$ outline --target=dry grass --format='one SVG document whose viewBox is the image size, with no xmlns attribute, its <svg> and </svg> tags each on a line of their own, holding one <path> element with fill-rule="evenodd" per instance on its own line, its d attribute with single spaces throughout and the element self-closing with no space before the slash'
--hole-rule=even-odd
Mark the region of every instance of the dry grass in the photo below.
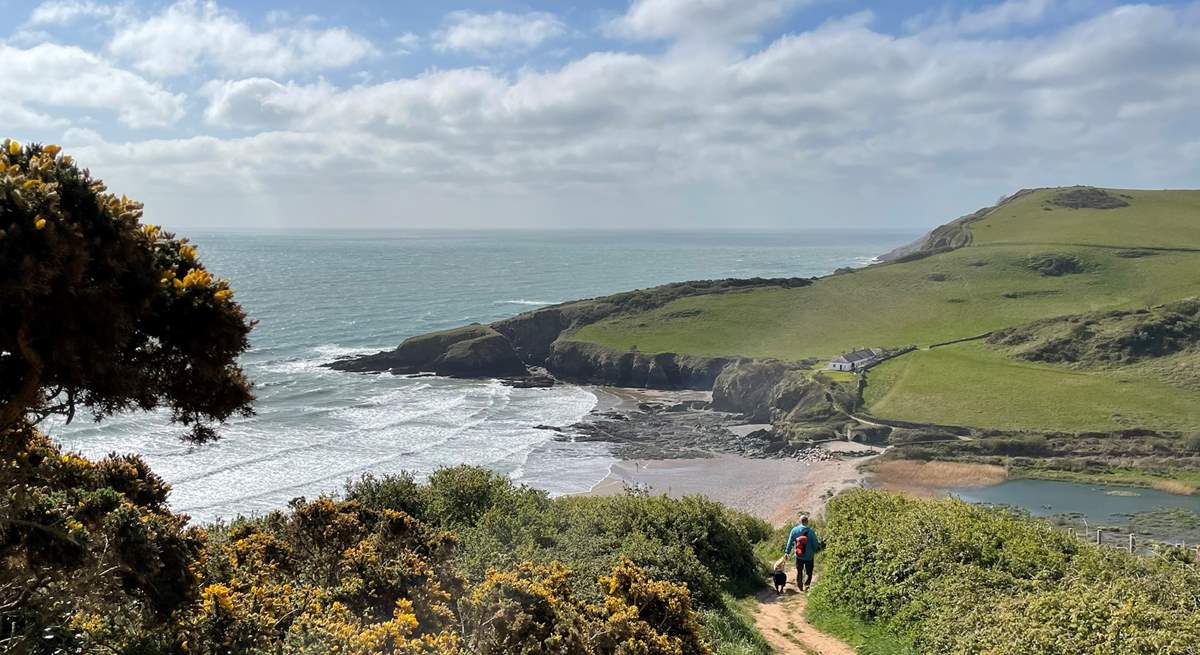
<svg viewBox="0 0 1200 655">
<path fill-rule="evenodd" d="M 1192 495 L 1198 492 L 1197 486 L 1193 483 L 1181 480 L 1156 480 L 1150 486 L 1157 490 L 1180 495 Z"/>
<path fill-rule="evenodd" d="M 874 479 L 877 484 L 888 489 L 910 491 L 928 490 L 951 487 L 971 487 L 996 485 L 1008 480 L 1008 472 L 1004 467 L 993 465 L 938 461 L 925 462 L 908 460 L 891 460 L 877 463 Z"/>
</svg>

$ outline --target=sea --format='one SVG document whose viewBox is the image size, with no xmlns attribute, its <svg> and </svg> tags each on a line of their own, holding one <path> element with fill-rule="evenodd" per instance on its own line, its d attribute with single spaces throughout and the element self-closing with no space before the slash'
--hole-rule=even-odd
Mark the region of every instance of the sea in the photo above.
<svg viewBox="0 0 1200 655">
<path fill-rule="evenodd" d="M 606 444 L 565 442 L 537 425 L 566 426 L 583 419 L 596 405 L 598 396 L 586 387 L 564 385 L 545 389 L 514 389 L 493 381 L 339 373 L 320 366 L 341 357 L 395 348 L 406 337 L 474 322 L 485 323 L 554 303 L 691 279 L 816 276 L 847 266 L 861 266 L 917 234 L 855 231 L 731 232 L 563 231 L 338 231 L 260 232 L 189 233 L 208 269 L 230 280 L 238 300 L 257 324 L 241 362 L 256 389 L 256 416 L 228 421 L 218 442 L 194 447 L 179 440 L 182 429 L 169 423 L 164 413 L 132 413 L 95 422 L 82 415 L 69 425 L 55 423 L 44 427 L 67 447 L 94 458 L 110 453 L 138 453 L 172 486 L 171 505 L 201 523 L 284 508 L 290 499 L 339 492 L 347 482 L 366 474 L 410 472 L 420 478 L 441 467 L 466 463 L 487 467 L 554 494 L 585 492 L 605 477 L 614 460 Z"/>
</svg>

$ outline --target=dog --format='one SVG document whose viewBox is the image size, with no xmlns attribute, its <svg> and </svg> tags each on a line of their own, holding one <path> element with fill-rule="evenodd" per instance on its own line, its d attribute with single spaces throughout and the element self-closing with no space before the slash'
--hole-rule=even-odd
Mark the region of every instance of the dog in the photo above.
<svg viewBox="0 0 1200 655">
<path fill-rule="evenodd" d="M 777 595 L 783 595 L 787 580 L 787 574 L 784 567 L 784 563 L 782 560 L 776 564 L 772 576 L 773 584 Z"/>
</svg>

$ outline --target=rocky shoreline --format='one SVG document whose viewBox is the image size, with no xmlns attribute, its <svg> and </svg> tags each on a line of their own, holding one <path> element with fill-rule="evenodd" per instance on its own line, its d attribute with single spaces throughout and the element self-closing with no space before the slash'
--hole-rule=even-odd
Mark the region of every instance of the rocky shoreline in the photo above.
<svg viewBox="0 0 1200 655">
<path fill-rule="evenodd" d="M 640 399 L 636 402 L 620 403 L 614 407 L 599 406 L 584 420 L 566 427 L 536 426 L 557 433 L 556 438 L 564 441 L 612 443 L 614 455 L 623 460 L 659 460 L 711 458 L 720 455 L 735 455 L 752 459 L 792 459 L 806 463 L 872 456 L 878 452 L 870 449 L 830 451 L 815 443 L 794 443 L 789 441 L 787 435 L 775 432 L 770 425 L 748 423 L 745 415 L 714 410 L 708 400 L 667 396 L 657 399 Z"/>
</svg>

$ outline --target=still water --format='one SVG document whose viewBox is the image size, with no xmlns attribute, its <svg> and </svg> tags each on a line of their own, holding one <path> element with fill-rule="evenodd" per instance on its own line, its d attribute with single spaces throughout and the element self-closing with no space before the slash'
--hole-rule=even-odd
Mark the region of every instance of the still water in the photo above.
<svg viewBox="0 0 1200 655">
<path fill-rule="evenodd" d="M 961 488 L 949 490 L 952 494 L 968 502 L 1009 505 L 1026 510 L 1035 516 L 1048 516 L 1066 514 L 1081 514 L 1090 525 L 1125 525 L 1129 515 L 1165 508 L 1178 509 L 1200 513 L 1200 496 L 1175 495 L 1153 489 L 1110 486 L 1046 480 L 1013 480 L 995 486 L 978 488 Z"/>
</svg>

